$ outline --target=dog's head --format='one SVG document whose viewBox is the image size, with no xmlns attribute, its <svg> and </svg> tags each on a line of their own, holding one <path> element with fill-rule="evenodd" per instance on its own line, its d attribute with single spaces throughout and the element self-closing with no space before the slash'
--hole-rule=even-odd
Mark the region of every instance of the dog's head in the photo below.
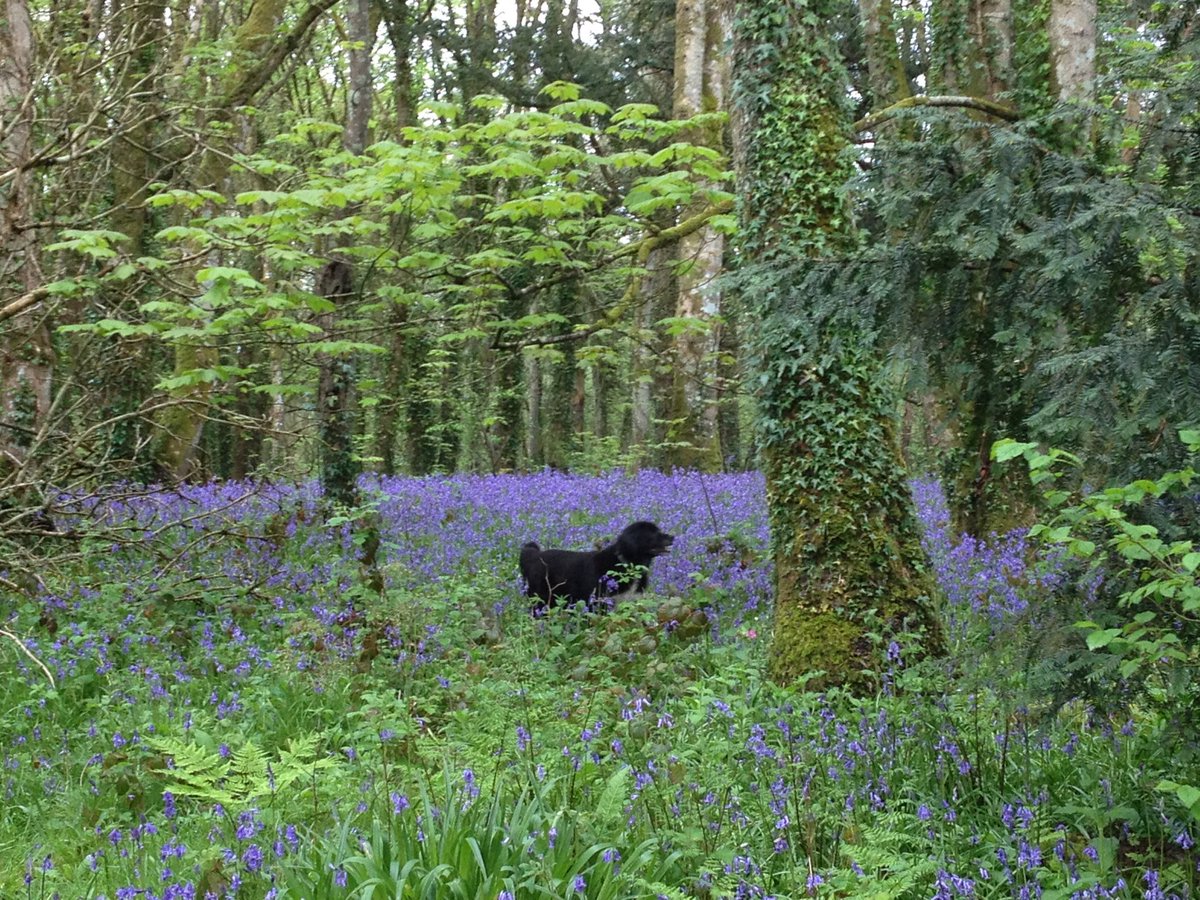
<svg viewBox="0 0 1200 900">
<path fill-rule="evenodd" d="M 674 536 L 662 530 L 655 524 L 647 521 L 639 521 L 628 526 L 622 531 L 617 540 L 618 551 L 621 557 L 627 561 L 642 564 L 647 563 L 655 557 L 669 552 L 674 540 Z"/>
</svg>

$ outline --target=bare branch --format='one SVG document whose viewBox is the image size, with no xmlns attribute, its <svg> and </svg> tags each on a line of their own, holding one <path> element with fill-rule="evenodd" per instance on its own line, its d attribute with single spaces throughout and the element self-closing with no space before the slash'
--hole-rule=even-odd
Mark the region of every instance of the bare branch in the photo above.
<svg viewBox="0 0 1200 900">
<path fill-rule="evenodd" d="M 972 109 L 1008 122 L 1020 121 L 1020 113 L 1012 106 L 983 98 L 968 96 L 938 96 L 918 95 L 903 99 L 881 110 L 874 112 L 854 123 L 852 128 L 857 133 L 875 130 L 880 125 L 892 118 L 900 111 L 920 107 L 951 107 Z"/>
<path fill-rule="evenodd" d="M 0 636 L 7 638 L 17 645 L 18 648 L 36 664 L 40 667 L 48 679 L 52 687 L 57 687 L 53 675 L 43 662 L 31 652 L 28 648 L 16 635 L 9 631 L 4 629 L 0 629 Z"/>
<path fill-rule="evenodd" d="M 14 317 L 35 306 L 49 295 L 49 291 L 44 287 L 39 287 L 19 297 L 0 308 L 0 322 Z"/>
</svg>

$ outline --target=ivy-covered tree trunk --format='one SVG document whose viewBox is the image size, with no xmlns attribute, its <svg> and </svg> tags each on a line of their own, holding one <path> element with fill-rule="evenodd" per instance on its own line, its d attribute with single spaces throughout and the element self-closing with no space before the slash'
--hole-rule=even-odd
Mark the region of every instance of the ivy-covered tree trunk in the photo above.
<svg viewBox="0 0 1200 900">
<path fill-rule="evenodd" d="M 1013 55 L 1014 23 L 1012 0 L 933 0 L 930 11 L 940 86 L 949 93 L 964 93 L 971 96 L 994 98 L 1010 89 L 1014 82 Z"/>
<path fill-rule="evenodd" d="M 893 0 L 860 0 L 860 15 L 863 27 L 868 74 L 868 79 L 873 107 L 879 109 L 911 96 L 911 90 L 897 42 Z"/>
<path fill-rule="evenodd" d="M 840 190 L 852 173 L 846 154 L 849 122 L 845 73 L 821 24 L 834 15 L 834 0 L 759 0 L 741 4 L 737 24 L 737 108 L 744 119 L 737 125 L 743 252 L 747 264 L 742 288 L 755 326 L 752 333 L 757 369 L 760 439 L 763 450 L 776 574 L 776 607 L 770 659 L 771 676 L 784 684 L 806 679 L 808 687 L 869 686 L 893 634 L 923 631 L 925 651 L 940 650 L 941 636 L 932 601 L 932 582 L 924 570 L 906 479 L 896 447 L 895 404 L 868 324 L 844 309 L 793 289 L 808 261 L 817 256 L 830 257 L 854 248 L 857 236 Z"/>
</svg>

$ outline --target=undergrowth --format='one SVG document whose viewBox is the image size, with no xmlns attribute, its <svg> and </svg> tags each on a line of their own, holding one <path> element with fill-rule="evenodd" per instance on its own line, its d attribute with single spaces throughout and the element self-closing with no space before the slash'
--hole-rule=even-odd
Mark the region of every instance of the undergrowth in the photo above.
<svg viewBox="0 0 1200 900">
<path fill-rule="evenodd" d="M 1068 581 L 1035 564 L 1043 551 L 1015 536 L 964 546 L 939 518 L 935 485 L 917 486 L 927 542 L 955 627 L 950 658 L 924 662 L 912 641 L 887 647 L 891 668 L 876 697 L 784 691 L 764 679 L 769 579 L 761 480 L 755 476 L 713 478 L 700 496 L 695 476 L 592 477 L 549 476 L 534 487 L 501 478 L 392 481 L 374 486 L 384 524 L 383 594 L 365 587 L 348 530 L 320 525 L 311 493 L 228 485 L 111 504 L 88 512 L 143 539 L 95 544 L 86 570 L 50 578 L 36 599 L 6 598 L 5 626 L 48 671 L 5 640 L 9 677 L 0 685 L 4 804 L 0 806 L 0 897 L 171 900 L 183 898 L 886 897 L 1194 897 L 1197 891 L 1196 820 L 1171 785 L 1198 784 L 1195 739 L 1129 681 L 1103 704 L 1051 677 L 1045 634 L 1075 626 L 1049 614 Z M 524 538 L 581 548 L 644 516 L 678 535 L 673 555 L 655 563 L 652 594 L 622 602 L 610 616 L 530 615 L 515 579 L 515 552 Z M 1108 678 L 1106 667 L 1082 655 L 1079 679 Z M 573 498 L 577 522 L 550 498 Z"/>
</svg>

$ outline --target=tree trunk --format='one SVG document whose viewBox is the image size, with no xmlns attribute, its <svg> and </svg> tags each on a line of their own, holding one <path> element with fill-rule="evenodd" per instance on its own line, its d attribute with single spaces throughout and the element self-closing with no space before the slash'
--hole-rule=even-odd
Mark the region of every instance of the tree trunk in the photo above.
<svg viewBox="0 0 1200 900">
<path fill-rule="evenodd" d="M 1014 26 L 1012 0 L 934 0 L 931 10 L 931 16 L 938 66 L 935 76 L 940 77 L 942 88 L 947 92 L 994 98 L 1010 89 L 1013 83 L 1013 46 Z"/>
<path fill-rule="evenodd" d="M 321 480 L 326 498 L 345 506 L 358 506 L 357 477 L 362 467 L 354 454 L 355 396 L 358 362 L 353 354 L 323 354 L 319 360 L 317 408 L 321 441 Z M 343 145 L 346 151 L 357 156 L 363 153 L 368 143 L 372 96 L 370 58 L 374 37 L 370 14 L 370 0 L 347 0 L 346 26 L 350 40 L 347 93 L 346 125 L 343 134 Z M 354 271 L 350 262 L 339 253 L 322 269 L 317 292 L 339 306 L 345 306 L 354 296 Z M 326 337 L 330 339 L 331 314 L 326 317 Z M 345 236 L 340 242 L 343 246 L 353 239 Z M 354 215 L 355 209 L 345 210 L 347 216 Z"/>
<path fill-rule="evenodd" d="M 315 0 L 300 16 L 290 32 L 272 41 L 287 4 L 285 0 L 257 0 L 234 36 L 232 60 L 218 87 L 219 94 L 210 114 L 210 123 L 224 125 L 231 121 L 237 109 L 249 103 L 264 86 L 311 26 L 336 0 Z M 205 378 L 171 392 L 177 402 L 158 419 L 162 437 L 155 452 L 162 476 L 177 480 L 190 474 L 211 402 L 212 383 Z M 231 166 L 231 156 L 216 138 L 210 138 L 193 179 L 196 189 L 220 190 Z M 201 369 L 211 369 L 217 361 L 217 347 L 197 340 L 185 340 L 176 345 L 174 374 L 180 377 Z"/>
<path fill-rule="evenodd" d="M 125 121 L 121 127 L 122 138 L 114 145 L 112 164 L 113 202 L 109 215 L 112 229 L 129 237 L 127 249 L 131 259 L 143 255 L 146 220 L 145 202 L 148 195 L 148 186 L 154 179 L 154 169 L 150 155 L 155 129 L 156 102 L 152 99 L 158 94 L 158 72 L 164 32 L 164 16 L 166 4 L 161 0 L 149 2 L 125 2 L 118 8 L 117 19 L 125 36 L 125 46 L 128 54 L 122 89 L 128 98 Z"/>
<path fill-rule="evenodd" d="M 354 367 L 351 357 L 323 355 L 319 362 L 317 405 L 320 454 L 320 476 L 325 498 L 336 504 L 349 507 L 357 505 L 357 479 L 360 469 L 353 452 Z M 318 278 L 317 293 L 338 306 L 344 306 L 354 293 L 353 274 L 350 265 L 334 259 L 323 267 Z M 322 323 L 328 333 L 333 314 L 326 314 Z"/>
<path fill-rule="evenodd" d="M 4 4 L 0 25 L 0 171 L 16 170 L 16 176 L 0 187 L 0 309 L 20 296 L 31 296 L 42 284 L 33 219 L 33 195 L 30 172 L 24 168 L 32 156 L 34 38 L 32 20 L 25 0 L 0 0 Z M 36 304 L 0 324 L 0 470 L 24 465 L 50 410 L 53 368 L 55 360 L 45 304 Z"/>
<path fill-rule="evenodd" d="M 1050 47 L 1051 73 L 1051 89 L 1060 102 L 1085 101 L 1092 96 L 1096 74 L 1095 65 L 1097 30 L 1097 0 L 1052 0 L 1047 28 Z"/>
<path fill-rule="evenodd" d="M 374 455 L 380 459 L 380 471 L 387 476 L 397 472 L 397 446 L 401 426 L 400 413 L 411 404 L 403 395 L 411 379 L 410 348 L 407 331 L 408 303 L 401 300 L 389 312 L 389 343 L 382 381 L 384 388 L 377 416 Z M 393 139 L 401 144 L 407 142 L 403 131 L 413 123 L 415 107 L 412 62 L 415 51 L 413 10 L 408 0 L 395 0 L 382 4 L 384 23 L 392 50 L 395 67 L 395 82 L 392 86 L 395 120 L 392 130 Z M 397 234 L 406 234 L 412 222 L 405 217 L 394 226 Z M 412 430 L 413 416 L 405 415 L 404 427 Z"/>
<path fill-rule="evenodd" d="M 880 109 L 912 95 L 897 41 L 894 17 L 893 0 L 860 0 L 860 14 L 863 25 L 868 66 L 868 78 L 873 109 Z"/>
<path fill-rule="evenodd" d="M 543 393 L 541 361 L 534 353 L 526 353 L 523 358 L 525 391 L 525 466 L 530 469 L 540 468 L 545 465 L 542 436 L 543 420 L 542 399 Z"/>
<path fill-rule="evenodd" d="M 676 255 L 682 269 L 677 280 L 675 317 L 696 322 L 696 327 L 682 328 L 675 337 L 671 420 L 673 424 L 671 463 L 687 467 L 714 469 L 720 465 L 719 433 L 717 428 L 716 365 L 717 333 L 715 320 L 720 314 L 721 299 L 713 283 L 722 270 L 724 255 L 724 236 L 708 225 L 680 238 Z M 676 6 L 675 83 L 672 115 L 679 120 L 725 108 L 729 89 L 729 56 L 726 50 L 731 28 L 728 15 L 717 0 L 679 0 Z M 680 137 L 693 143 L 719 150 L 724 149 L 723 129 L 719 124 L 691 130 Z M 681 213 L 681 221 L 695 215 L 709 202 L 703 196 Z"/>
<path fill-rule="evenodd" d="M 639 465 L 654 465 L 660 462 L 662 436 L 655 422 L 669 411 L 665 406 L 661 409 L 656 405 L 656 398 L 669 397 L 670 385 L 662 385 L 661 359 L 664 354 L 658 349 L 661 338 L 650 326 L 666 314 L 676 290 L 672 270 L 673 247 L 657 247 L 649 253 L 645 266 L 645 273 L 638 286 L 640 301 L 635 316 L 638 339 L 633 348 L 632 361 L 631 429 L 629 445 L 633 448 Z"/>
<path fill-rule="evenodd" d="M 796 296 L 792 289 L 795 267 L 804 268 L 804 257 L 835 255 L 855 247 L 856 234 L 840 189 L 852 174 L 843 152 L 849 141 L 846 77 L 832 45 L 818 24 L 834 16 L 835 0 L 761 0 L 743 5 L 738 21 L 739 115 L 743 115 L 740 181 L 743 254 L 755 275 L 756 290 L 749 296 L 759 385 L 759 430 L 763 449 L 776 577 L 775 620 L 770 656 L 771 676 L 783 684 L 803 679 L 811 689 L 839 685 L 867 689 L 884 662 L 883 647 L 870 636 L 882 633 L 884 645 L 899 632 L 924 632 L 926 651 L 940 650 L 940 628 L 932 607 L 932 582 L 924 571 L 911 502 L 897 449 L 894 403 L 878 350 L 865 337 L 868 325 L 841 310 L 824 310 L 811 296 Z M 775 46 L 777 54 L 748 56 L 746 47 Z"/>
</svg>

